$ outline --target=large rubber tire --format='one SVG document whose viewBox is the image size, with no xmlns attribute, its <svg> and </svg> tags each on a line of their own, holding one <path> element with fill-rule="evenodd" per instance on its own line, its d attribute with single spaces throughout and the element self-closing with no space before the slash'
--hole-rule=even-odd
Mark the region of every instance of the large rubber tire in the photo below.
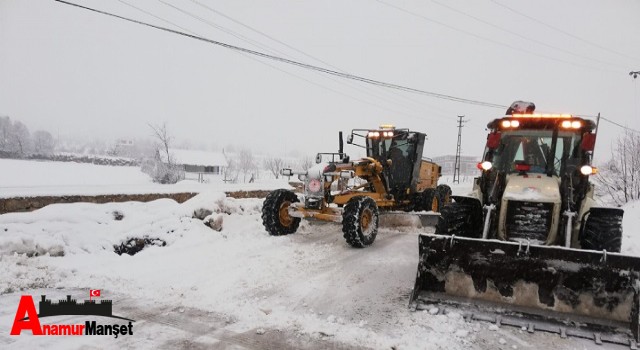
<svg viewBox="0 0 640 350">
<path fill-rule="evenodd" d="M 376 237 L 378 230 L 379 211 L 377 205 L 374 200 L 366 196 L 355 196 L 348 201 L 344 208 L 342 220 L 344 237 L 349 245 L 356 248 L 363 248 L 372 244 Z"/>
<path fill-rule="evenodd" d="M 442 207 L 442 202 L 436 190 L 437 189 L 429 188 L 422 191 L 422 209 L 428 211 L 439 212 Z"/>
<path fill-rule="evenodd" d="M 275 236 L 285 235 L 295 233 L 299 226 L 301 219 L 299 218 L 291 217 L 288 212 L 288 207 L 293 203 L 299 202 L 299 200 L 295 193 L 289 190 L 283 189 L 279 189 L 273 191 L 268 194 L 263 204 L 262 215 L 263 224 L 266 230 L 270 235 Z"/>
<path fill-rule="evenodd" d="M 482 234 L 482 222 L 481 217 L 479 218 L 480 213 L 476 213 L 474 206 L 467 204 L 452 202 L 452 203 L 442 208 L 435 229 L 435 233 L 441 235 L 452 235 L 475 238 L 480 238 Z"/>
<path fill-rule="evenodd" d="M 443 185 L 438 185 L 436 188 L 436 192 L 438 195 L 440 199 L 441 205 L 444 206 L 451 204 L 451 198 L 452 192 L 451 188 L 447 185 L 441 184 Z"/>
<path fill-rule="evenodd" d="M 622 226 L 623 210 L 616 208 L 591 208 L 588 215 L 580 236 L 581 246 L 584 249 L 612 252 L 620 252 L 622 240 Z"/>
</svg>

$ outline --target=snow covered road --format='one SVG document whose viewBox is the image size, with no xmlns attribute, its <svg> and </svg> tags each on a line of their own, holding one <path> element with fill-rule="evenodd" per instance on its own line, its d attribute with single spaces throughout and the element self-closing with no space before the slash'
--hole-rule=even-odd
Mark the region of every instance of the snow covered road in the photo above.
<svg viewBox="0 0 640 350">
<path fill-rule="evenodd" d="M 495 329 L 483 322 L 465 322 L 459 314 L 433 315 L 427 312 L 410 312 L 407 306 L 416 271 L 418 230 L 409 227 L 383 228 L 373 246 L 366 249 L 352 249 L 345 243 L 339 226 L 330 224 L 310 225 L 304 222 L 297 234 L 281 237 L 269 237 L 260 223 L 261 199 L 225 199 L 222 193 L 204 193 L 183 204 L 162 200 L 146 203 L 75 204 L 53 205 L 31 213 L 4 214 L 0 219 L 0 347 L 54 348 L 111 347 L 138 348 L 303 348 L 448 349 L 476 349 L 601 348 L 591 342 L 538 333 L 531 334 L 506 327 Z M 27 333 L 17 337 L 8 335 L 20 295 L 27 294 L 62 299 L 68 293 L 79 300 L 86 299 L 89 289 L 101 289 L 103 298 L 113 299 L 115 314 L 136 320 L 135 335 L 126 337 L 34 337 Z M 166 240 L 166 247 L 150 247 L 133 256 L 114 254 L 113 246 L 128 238 L 146 236 Z M 215 232 L 192 217 L 193 209 L 208 207 L 223 218 L 223 231 Z M 123 220 L 115 220 L 114 210 L 124 214 Z"/>
</svg>

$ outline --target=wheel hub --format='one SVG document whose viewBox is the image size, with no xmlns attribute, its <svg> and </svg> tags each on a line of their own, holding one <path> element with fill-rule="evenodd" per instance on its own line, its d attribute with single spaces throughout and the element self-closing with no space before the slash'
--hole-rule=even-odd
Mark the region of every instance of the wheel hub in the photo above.
<svg viewBox="0 0 640 350">
<path fill-rule="evenodd" d="M 289 214 L 288 210 L 292 202 L 286 201 L 281 204 L 278 212 L 279 214 L 279 220 L 282 225 L 286 227 L 288 227 L 293 223 L 293 219 Z"/>
<path fill-rule="evenodd" d="M 363 210 L 361 217 L 360 222 L 361 229 L 363 233 L 368 232 L 369 229 L 372 225 L 373 213 L 371 209 L 368 208 Z"/>
</svg>

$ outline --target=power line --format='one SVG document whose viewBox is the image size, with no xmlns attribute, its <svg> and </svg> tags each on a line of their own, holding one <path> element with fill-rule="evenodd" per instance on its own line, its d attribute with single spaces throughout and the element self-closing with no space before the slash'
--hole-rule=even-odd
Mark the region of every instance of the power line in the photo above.
<svg viewBox="0 0 640 350">
<path fill-rule="evenodd" d="M 601 116 L 600 118 L 612 124 L 622 128 L 628 131 L 634 132 L 636 133 L 640 133 L 640 131 L 623 125 L 611 120 Z"/>
<path fill-rule="evenodd" d="M 180 8 L 174 5 L 162 0 L 158 0 L 159 2 L 176 10 L 188 16 L 196 19 L 208 25 L 217 29 L 234 37 L 243 41 L 251 44 L 266 51 L 270 51 L 274 54 L 286 55 L 286 54 L 276 49 L 267 46 L 244 36 L 238 33 L 216 24 Z"/>
<path fill-rule="evenodd" d="M 575 35 L 571 33 L 559 28 L 544 22 L 526 14 L 516 10 L 495 0 L 489 0 L 492 2 L 510 11 L 537 23 L 568 36 L 580 41 L 588 44 L 595 47 L 608 51 L 617 55 L 625 57 L 634 60 L 640 60 L 636 57 L 634 57 L 617 51 L 606 47 Z"/>
<path fill-rule="evenodd" d="M 570 50 L 557 46 L 546 43 L 540 40 L 523 35 L 480 18 L 448 5 L 437 1 L 436 0 L 432 0 L 432 2 L 438 5 L 446 8 L 452 11 L 473 19 L 488 26 L 492 27 L 515 36 L 538 44 L 555 50 L 560 51 L 573 56 L 599 63 L 620 68 L 626 69 L 626 67 L 613 63 L 578 54 Z"/>
<path fill-rule="evenodd" d="M 406 9 L 386 2 L 381 0 L 374 0 L 380 3 L 387 6 L 410 15 L 447 28 L 488 42 L 514 50 L 524 52 L 531 55 L 573 66 L 581 66 L 586 68 L 608 72 L 619 73 L 618 71 L 596 67 L 580 63 L 576 63 L 538 53 L 530 50 L 525 49 L 505 43 L 464 30 L 438 20 L 430 18 L 421 14 L 416 13 Z"/>
<path fill-rule="evenodd" d="M 121 3 L 125 5 L 135 9 L 150 16 L 159 20 L 163 22 L 174 26 L 183 30 L 184 31 L 194 35 L 197 34 L 188 29 L 176 24 L 172 22 L 155 15 L 154 14 L 134 5 L 122 0 L 117 0 Z"/>
<path fill-rule="evenodd" d="M 269 51 L 278 53 L 284 56 L 291 58 L 289 55 L 270 46 L 255 41 L 234 31 L 212 22 L 202 17 L 196 15 L 177 6 L 170 4 L 163 0 L 158 0 L 159 2 L 203 23 L 233 36 L 243 41 L 262 48 Z M 353 86 L 345 82 L 333 77 L 324 75 L 328 79 L 336 83 L 358 91 L 365 94 L 399 106 L 406 107 L 399 102 L 391 100 L 378 94 L 371 93 L 361 86 Z M 344 95 L 362 102 L 390 111 L 394 113 L 401 114 L 406 116 L 418 118 L 418 117 L 399 111 L 387 108 L 375 103 L 370 103 L 346 94 Z M 205 5 L 201 5 L 206 8 L 215 11 Z M 316 72 L 318 74 L 323 75 L 322 73 Z"/>
<path fill-rule="evenodd" d="M 503 109 L 508 106 L 476 100 L 463 98 L 445 94 L 437 93 L 419 89 L 381 81 L 341 72 L 288 59 L 245 48 L 191 34 L 125 17 L 104 11 L 69 2 L 62 0 L 53 0 L 55 1 L 64 4 L 80 8 L 108 16 L 175 34 L 206 42 L 229 49 L 253 55 L 296 66 L 306 69 L 313 70 L 340 77 L 357 81 L 364 83 L 428 96 L 451 101 L 492 108 L 498 108 Z"/>
<path fill-rule="evenodd" d="M 392 112 L 413 118 L 419 118 L 419 117 L 399 111 L 392 110 L 381 105 L 369 102 L 359 98 L 336 90 L 305 78 L 277 67 L 252 56 L 243 53 L 239 53 L 247 58 L 293 77 L 301 80 L 313 85 L 352 99 L 362 103 L 366 104 Z M 194 35 L 198 35 L 196 33 L 173 22 L 160 17 L 148 11 L 130 4 L 123 0 L 117 0 L 120 2 L 137 10 L 164 22 L 179 28 Z"/>
<path fill-rule="evenodd" d="M 621 128 L 631 132 L 640 133 L 640 130 L 637 130 L 626 126 L 607 118 L 600 115 L 594 116 L 595 115 L 580 114 L 576 114 L 574 115 L 579 117 L 594 118 L 598 118 L 605 121 L 617 126 Z"/>
<path fill-rule="evenodd" d="M 228 20 L 254 32 L 284 46 L 317 62 L 321 63 L 338 71 L 344 72 L 344 69 L 343 69 L 307 53 L 276 38 L 256 28 L 246 24 L 211 7 L 197 0 L 188 0 L 195 4 L 216 14 Z M 447 112 L 440 108 L 426 103 L 417 101 L 409 97 L 394 91 L 389 91 L 390 94 L 411 102 L 420 107 L 426 106 L 430 108 L 439 110 L 442 112 Z M 385 98 L 370 91 L 369 92 L 365 91 L 364 92 L 370 95 L 375 96 L 378 98 Z M 393 103 L 401 104 L 400 102 L 390 101 Z M 291 58 L 290 54 L 285 56 Z M 351 85 L 346 85 L 352 87 Z"/>
</svg>

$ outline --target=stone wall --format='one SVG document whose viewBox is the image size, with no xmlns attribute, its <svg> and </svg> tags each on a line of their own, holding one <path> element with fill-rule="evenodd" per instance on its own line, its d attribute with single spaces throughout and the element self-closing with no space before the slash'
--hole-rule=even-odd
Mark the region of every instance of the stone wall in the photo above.
<svg viewBox="0 0 640 350">
<path fill-rule="evenodd" d="M 194 192 L 185 192 L 181 193 L 163 193 L 141 194 L 122 194 L 85 196 L 81 195 L 63 196 L 16 197 L 0 199 L 0 214 L 12 212 L 23 212 L 30 211 L 42 208 L 50 204 L 83 202 L 92 203 L 100 203 L 119 202 L 134 201 L 147 202 L 162 198 L 169 198 L 174 200 L 179 203 L 182 203 L 198 194 Z M 226 192 L 226 196 L 234 198 L 264 198 L 271 191 L 265 191 L 260 190 L 256 191 L 242 191 Z"/>
</svg>

